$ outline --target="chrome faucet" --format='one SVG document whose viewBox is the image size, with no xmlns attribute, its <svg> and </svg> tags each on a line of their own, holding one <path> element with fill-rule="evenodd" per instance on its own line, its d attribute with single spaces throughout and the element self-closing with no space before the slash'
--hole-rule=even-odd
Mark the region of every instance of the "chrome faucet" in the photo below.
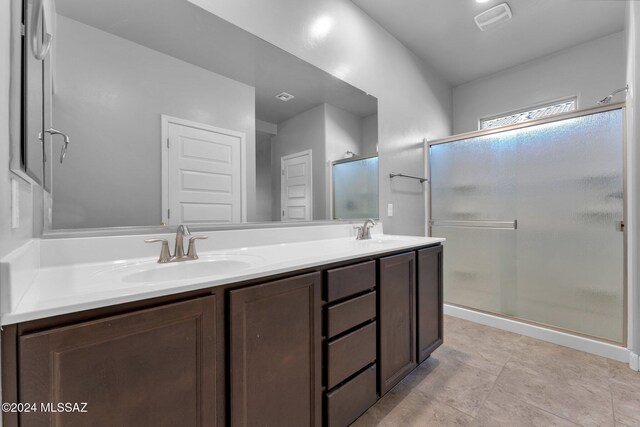
<svg viewBox="0 0 640 427">
<path fill-rule="evenodd" d="M 354 226 L 354 229 L 357 229 L 356 240 L 367 240 L 371 239 L 371 234 L 370 230 L 376 225 L 376 222 L 372 219 L 367 219 L 362 226 Z"/>
<path fill-rule="evenodd" d="M 161 252 L 160 256 L 157 262 L 160 263 L 165 263 L 185 261 L 199 259 L 196 252 L 195 241 L 199 240 L 207 239 L 207 236 L 194 236 L 189 239 L 189 244 L 187 254 L 184 254 L 184 235 L 191 235 L 191 234 L 187 226 L 182 224 L 178 226 L 176 233 L 174 253 L 172 256 L 170 252 L 167 239 L 146 239 L 145 243 L 154 243 L 158 242 L 162 243 Z"/>
</svg>

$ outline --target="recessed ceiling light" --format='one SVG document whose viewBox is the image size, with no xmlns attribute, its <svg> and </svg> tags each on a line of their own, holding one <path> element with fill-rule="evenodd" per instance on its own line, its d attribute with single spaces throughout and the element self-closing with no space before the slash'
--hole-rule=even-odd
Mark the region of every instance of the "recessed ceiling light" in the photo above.
<svg viewBox="0 0 640 427">
<path fill-rule="evenodd" d="M 475 0 L 476 2 L 481 4 L 483 3 L 485 3 L 491 0 Z"/>
<path fill-rule="evenodd" d="M 286 92 L 282 92 L 278 94 L 275 97 L 282 101 L 286 102 L 289 101 L 295 97 L 295 96 Z"/>
</svg>

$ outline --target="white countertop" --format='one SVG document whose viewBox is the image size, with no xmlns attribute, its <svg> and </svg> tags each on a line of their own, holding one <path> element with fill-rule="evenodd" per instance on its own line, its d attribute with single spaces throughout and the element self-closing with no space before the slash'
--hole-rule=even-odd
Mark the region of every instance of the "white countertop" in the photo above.
<svg viewBox="0 0 640 427">
<path fill-rule="evenodd" d="M 29 285 L 14 306 L 2 314 L 1 324 L 5 325 L 134 301 L 224 285 L 322 265 L 352 259 L 439 243 L 445 240 L 441 238 L 384 235 L 377 234 L 370 240 L 358 241 L 351 237 L 285 243 L 199 252 L 200 260 L 168 264 L 157 264 L 157 257 L 150 257 L 41 267 L 32 272 Z M 216 265 L 224 266 L 227 261 L 231 265 L 216 272 Z M 154 281 L 145 279 L 154 276 Z M 239 264 L 243 268 L 233 268 Z M 193 277 L 188 276 L 194 271 Z"/>
</svg>

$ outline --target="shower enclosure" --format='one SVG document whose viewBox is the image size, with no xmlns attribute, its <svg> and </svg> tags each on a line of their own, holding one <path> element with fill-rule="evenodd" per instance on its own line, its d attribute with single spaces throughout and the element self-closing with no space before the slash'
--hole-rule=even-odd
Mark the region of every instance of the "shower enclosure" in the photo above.
<svg viewBox="0 0 640 427">
<path fill-rule="evenodd" d="M 625 342 L 624 207 L 624 110 L 622 105 L 613 105 L 488 131 L 477 132 L 430 143 L 429 152 L 431 187 L 431 235 L 446 237 L 445 278 L 445 303 L 510 317 L 620 344 Z"/>
</svg>

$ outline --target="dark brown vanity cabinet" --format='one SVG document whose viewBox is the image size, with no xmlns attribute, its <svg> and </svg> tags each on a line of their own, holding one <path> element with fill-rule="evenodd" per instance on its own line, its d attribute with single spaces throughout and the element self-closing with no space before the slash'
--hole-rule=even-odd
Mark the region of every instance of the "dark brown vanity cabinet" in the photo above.
<svg viewBox="0 0 640 427">
<path fill-rule="evenodd" d="M 224 425 L 224 364 L 221 353 L 223 337 L 218 327 L 223 328 L 218 295 L 210 296 L 52 329 L 19 337 L 18 347 L 20 403 L 37 403 L 37 412 L 22 412 L 19 416 L 19 426 L 205 426 Z M 40 404 L 55 403 L 80 403 L 86 402 L 86 414 L 44 411 Z M 7 425 L 15 425 L 15 419 L 10 419 Z"/>
<path fill-rule="evenodd" d="M 230 291 L 230 397 L 231 401 L 230 424 L 234 426 L 321 426 L 321 273 L 313 273 L 287 279 Z"/>
<path fill-rule="evenodd" d="M 434 350 L 443 343 L 443 247 L 440 245 L 424 249 L 417 252 L 417 351 L 418 363 L 422 362 L 428 358 Z"/>
<path fill-rule="evenodd" d="M 381 258 L 379 262 L 379 310 L 378 314 L 379 334 L 379 388 L 381 397 L 392 388 L 417 366 L 416 337 L 416 260 L 415 252 L 409 252 L 403 254 Z"/>
<path fill-rule="evenodd" d="M 41 403 L 87 402 L 87 413 L 42 412 L 3 413 L 4 426 L 145 426 L 168 425 L 195 426 L 322 426 L 339 427 L 348 426 L 442 344 L 442 245 L 436 245 L 368 257 L 279 276 L 128 303 L 6 326 L 2 332 L 2 397 L 4 402 Z"/>
</svg>

